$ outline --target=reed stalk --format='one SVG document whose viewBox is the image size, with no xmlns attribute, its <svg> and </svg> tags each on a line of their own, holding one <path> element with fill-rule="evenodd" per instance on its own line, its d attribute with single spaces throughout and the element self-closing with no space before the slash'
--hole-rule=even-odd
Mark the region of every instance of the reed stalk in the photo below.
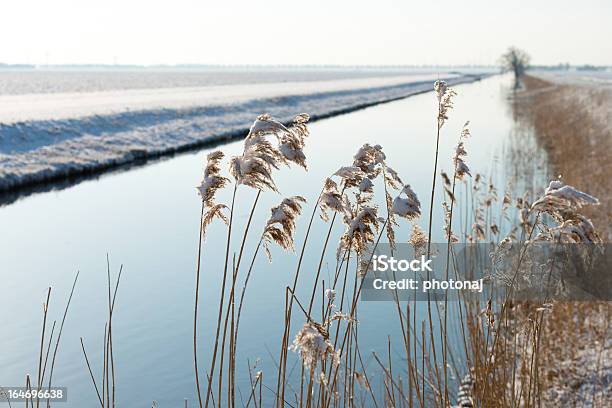
<svg viewBox="0 0 612 408">
<path fill-rule="evenodd" d="M 209 371 L 210 375 L 208 381 L 205 404 L 205 407 L 208 408 L 209 403 L 212 390 L 212 380 L 214 375 L 217 356 L 223 309 L 224 304 L 225 290 L 229 257 L 231 235 L 234 212 L 234 209 L 237 187 L 238 186 L 235 182 L 233 190 L 230 209 L 230 215 L 226 243 L 224 270 L 220 295 L 219 307 L 216 330 L 213 353 L 210 370 Z M 219 385 L 218 395 L 220 396 L 221 392 L 220 389 L 222 385 Z"/>
</svg>

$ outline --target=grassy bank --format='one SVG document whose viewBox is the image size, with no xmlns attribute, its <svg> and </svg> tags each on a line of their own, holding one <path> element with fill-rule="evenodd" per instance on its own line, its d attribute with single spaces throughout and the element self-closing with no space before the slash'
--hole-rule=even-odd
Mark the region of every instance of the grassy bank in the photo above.
<svg viewBox="0 0 612 408">
<path fill-rule="evenodd" d="M 532 76 L 526 76 L 523 81 L 524 87 L 513 99 L 513 112 L 531 127 L 537 142 L 547 153 L 550 170 L 561 177 L 565 183 L 581 187 L 599 198 L 601 205 L 585 207 L 584 212 L 598 227 L 598 231 L 603 241 L 608 242 L 612 239 L 612 183 L 608 177 L 612 172 L 612 88 L 580 85 L 557 84 Z M 612 374 L 612 347 L 610 321 L 612 314 L 611 302 L 589 302 L 569 303 L 558 302 L 551 311 L 542 328 L 542 372 L 545 406 L 612 406 L 612 391 L 610 385 Z"/>
<path fill-rule="evenodd" d="M 533 126 L 537 140 L 548 153 L 550 163 L 556 175 L 561 175 L 566 183 L 582 188 L 600 199 L 600 205 L 588 208 L 585 212 L 599 228 L 602 238 L 607 242 L 612 241 L 612 182 L 609 177 L 612 172 L 612 88 L 574 85 L 558 85 L 530 75 L 524 78 L 525 90 L 518 95 L 519 114 L 527 118 Z"/>
</svg>

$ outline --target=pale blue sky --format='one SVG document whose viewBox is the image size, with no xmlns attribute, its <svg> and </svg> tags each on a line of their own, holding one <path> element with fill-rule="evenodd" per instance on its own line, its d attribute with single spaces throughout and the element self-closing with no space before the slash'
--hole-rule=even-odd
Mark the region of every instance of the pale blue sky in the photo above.
<svg viewBox="0 0 612 408">
<path fill-rule="evenodd" d="M 493 64 L 504 49 L 513 44 L 525 49 L 532 55 L 534 64 L 550 64 L 568 61 L 572 63 L 612 64 L 612 23 L 612 0 L 565 1 L 537 0 L 528 1 L 442 0 L 417 1 L 405 0 L 307 0 L 301 1 L 281 0 L 9 0 L 3 2 L 0 29 L 0 62 L 42 64 L 83 63 L 160 64 L 193 63 L 216 64 Z"/>
</svg>

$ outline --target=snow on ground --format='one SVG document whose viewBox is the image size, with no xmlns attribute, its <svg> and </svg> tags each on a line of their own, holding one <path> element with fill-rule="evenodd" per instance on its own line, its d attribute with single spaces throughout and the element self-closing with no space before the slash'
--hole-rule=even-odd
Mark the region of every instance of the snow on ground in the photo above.
<svg viewBox="0 0 612 408">
<path fill-rule="evenodd" d="M 538 77 L 542 79 L 561 84 L 576 85 L 586 85 L 600 87 L 612 88 L 612 71 L 598 70 L 534 70 L 529 72 L 529 74 Z"/>
<path fill-rule="evenodd" d="M 138 89 L 126 89 L 97 92 L 46 93 L 34 94 L 0 95 L 0 123 L 11 123 L 36 120 L 63 119 L 97 115 L 106 115 L 131 110 L 181 109 L 205 106 L 227 105 L 251 100 L 285 96 L 302 96 L 316 93 L 363 90 L 423 82 L 432 82 L 439 76 L 430 74 L 421 74 L 374 78 L 342 79 L 331 81 L 300 81 L 272 83 L 258 83 L 227 85 Z M 446 74 L 445 78 L 456 78 L 458 75 Z"/>
<path fill-rule="evenodd" d="M 383 78 L 364 78 L 343 80 L 174 88 L 61 94 L 0 95 L 0 191 L 15 189 L 27 185 L 84 173 L 98 171 L 148 157 L 153 157 L 228 139 L 243 133 L 257 115 L 267 112 L 284 121 L 301 112 L 308 112 L 315 119 L 431 90 L 433 81 L 439 77 L 447 79 L 450 85 L 477 80 L 478 76 L 439 75 L 426 74 Z"/>
</svg>

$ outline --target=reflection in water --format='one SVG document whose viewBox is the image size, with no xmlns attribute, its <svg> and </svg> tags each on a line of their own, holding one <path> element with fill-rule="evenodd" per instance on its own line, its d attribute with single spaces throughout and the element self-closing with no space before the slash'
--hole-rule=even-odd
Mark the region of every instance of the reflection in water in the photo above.
<svg viewBox="0 0 612 408">
<path fill-rule="evenodd" d="M 547 186 L 550 173 L 547 154 L 536 135 L 531 118 L 532 106 L 527 99 L 532 97 L 522 91 L 509 91 L 505 93 L 508 102 L 507 106 L 513 120 L 513 127 L 509 134 L 509 140 L 505 147 L 506 172 L 515 186 L 515 191 L 523 191 L 533 197 L 542 192 L 543 188 Z"/>
<path fill-rule="evenodd" d="M 64 331 L 53 382 L 70 388 L 69 407 L 85 406 L 95 399 L 80 348 L 79 336 L 85 338 L 92 361 L 101 362 L 106 279 L 105 255 L 110 253 L 111 271 L 125 265 L 113 320 L 113 342 L 119 406 L 142 406 L 155 399 L 162 406 L 176 406 L 185 398 L 195 401 L 191 344 L 193 292 L 200 206 L 195 187 L 201 176 L 206 149 L 83 182 L 65 189 L 29 196 L 0 208 L 0 281 L 0 318 L 4 324 L 0 345 L 0 384 L 22 384 L 25 374 L 37 366 L 36 354 L 41 316 L 40 303 L 48 285 L 53 285 L 50 316 L 59 316 L 77 268 L 81 273 Z M 351 162 L 353 153 L 366 141 L 383 145 L 389 163 L 422 199 L 424 215 L 427 211 L 435 136 L 435 97 L 430 93 L 313 123 L 305 151 L 310 171 L 283 169 L 274 177 L 283 197 L 300 194 L 307 199 L 303 213 L 309 214 L 326 177 Z M 481 173 L 483 198 L 491 194 L 488 179 L 503 187 L 509 180 L 519 196 L 524 185 L 538 185 L 535 180 L 524 182 L 523 173 L 532 171 L 535 179 L 541 154 L 509 114 L 504 90 L 510 83 L 509 77 L 493 77 L 477 83 L 456 87 L 459 94 L 441 139 L 440 160 L 442 170 L 450 170 L 453 147 L 466 120 L 470 119 L 472 136 L 466 143 L 471 171 Z M 241 346 L 236 362 L 238 386 L 248 388 L 247 360 L 265 373 L 274 373 L 282 331 L 284 288 L 292 282 L 295 269 L 295 255 L 274 250 L 274 264 L 259 256 L 255 262 L 241 321 Z M 202 367 L 209 367 L 210 357 L 204 351 L 210 349 L 215 324 L 210 317 L 218 304 L 225 239 L 223 226 L 214 223 L 208 232 L 203 257 L 200 337 Z M 388 336 L 400 337 L 392 304 L 372 302 L 359 307 L 361 351 L 384 350 Z M 258 236 L 272 206 L 281 201 L 279 194 L 263 193 L 253 220 L 253 237 Z M 235 230 L 242 233 L 255 192 L 241 188 L 236 196 Z M 303 285 L 296 295 L 309 300 L 319 259 L 312 255 L 303 259 Z M 331 282 L 336 265 L 335 243 L 330 245 L 321 273 L 326 282 Z M 457 228 L 466 231 L 472 228 L 478 204 L 473 202 L 459 216 Z M 443 240 L 444 211 L 438 203 L 434 209 L 434 241 Z M 329 224 L 315 218 L 310 235 L 324 238 Z M 302 244 L 308 216 L 297 220 L 297 248 Z M 307 254 L 321 254 L 323 238 L 308 241 Z M 243 146 L 237 142 L 221 147 L 227 157 L 239 154 Z M 411 227 L 404 223 L 396 232 L 397 242 L 407 242 Z M 458 202 L 462 201 L 477 184 L 472 180 L 459 189 Z M 494 219 L 498 217 L 499 202 L 478 216 Z M 258 243 L 251 238 L 243 250 L 250 256 Z M 222 191 L 217 200 L 229 203 L 231 191 Z M 288 366 L 288 373 L 297 361 L 292 353 Z M 374 378 L 380 377 L 375 364 L 370 364 Z M 343 230 L 337 224 L 332 233 L 336 238 Z M 515 170 L 511 178 L 503 174 L 508 168 Z M 274 387 L 271 374 L 265 384 Z M 293 327 L 300 327 L 303 320 L 296 320 Z M 443 197 L 442 185 L 436 197 Z M 502 157 L 499 164 L 492 157 Z"/>
<path fill-rule="evenodd" d="M 159 161 L 170 160 L 178 155 L 196 150 L 188 145 L 182 150 L 178 150 L 174 152 L 168 152 L 158 157 L 152 156 L 146 157 L 126 163 L 116 167 L 94 169 L 89 172 L 79 173 L 67 176 L 62 175 L 58 175 L 57 180 L 49 181 L 45 181 L 35 184 L 27 185 L 14 191 L 0 191 L 0 207 L 11 204 L 19 200 L 39 193 L 54 192 L 63 190 L 77 185 L 82 182 L 90 180 L 97 180 L 102 177 L 132 170 L 136 168 L 154 163 Z M 227 141 L 211 141 L 204 144 L 207 149 L 213 149 L 221 145 L 228 143 Z M 229 140 L 241 138 L 243 136 L 232 134 L 226 136 Z"/>
</svg>

